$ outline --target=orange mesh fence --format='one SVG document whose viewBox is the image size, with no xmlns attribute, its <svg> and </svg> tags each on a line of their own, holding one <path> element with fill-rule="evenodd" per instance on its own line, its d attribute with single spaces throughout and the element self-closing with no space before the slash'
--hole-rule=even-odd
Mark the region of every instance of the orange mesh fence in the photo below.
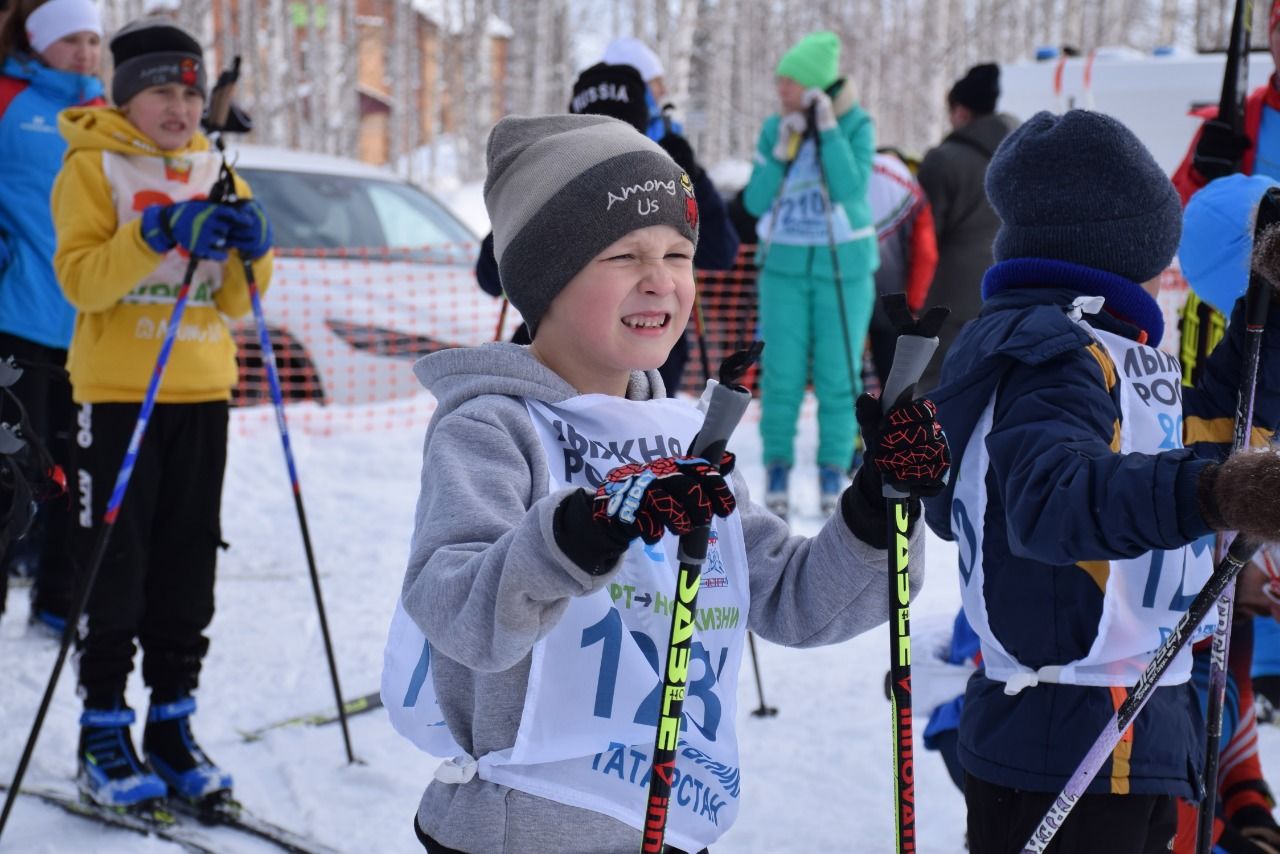
<svg viewBox="0 0 1280 854">
<path fill-rule="evenodd" d="M 271 287 L 262 300 L 285 398 L 290 405 L 290 424 L 312 433 L 393 428 L 424 422 L 435 404 L 413 376 L 412 363 L 421 356 L 445 348 L 509 339 L 521 321 L 513 307 L 502 313 L 502 301 L 481 292 L 474 277 L 475 244 L 452 244 L 401 249 L 360 251 L 285 250 L 278 253 Z M 692 395 L 700 394 L 705 381 L 703 351 L 713 376 L 726 356 L 753 340 L 759 331 L 753 246 L 744 246 L 732 271 L 698 271 L 699 304 L 687 331 L 690 354 L 681 389 Z M 273 426 L 268 384 L 254 320 L 250 316 L 233 324 L 241 377 L 232 397 L 241 430 Z M 1177 353 L 1177 315 L 1187 295 L 1187 285 L 1175 267 L 1162 273 L 1160 301 L 1168 322 L 1163 348 Z M 863 371 L 864 387 L 875 391 L 874 372 Z M 745 380 L 753 389 L 757 378 L 754 370 Z"/>
</svg>

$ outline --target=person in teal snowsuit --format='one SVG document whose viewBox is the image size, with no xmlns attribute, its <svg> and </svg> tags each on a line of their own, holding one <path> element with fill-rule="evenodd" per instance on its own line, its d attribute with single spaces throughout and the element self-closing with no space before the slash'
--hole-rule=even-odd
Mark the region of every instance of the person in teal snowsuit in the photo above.
<svg viewBox="0 0 1280 854">
<path fill-rule="evenodd" d="M 852 81 L 839 76 L 840 41 L 831 31 L 806 35 L 781 58 L 776 71 L 782 111 L 765 120 L 758 142 L 753 171 L 743 197 L 746 210 L 760 219 L 759 292 L 763 358 L 761 430 L 768 483 L 765 505 L 780 515 L 787 515 L 789 471 L 794 462 L 794 438 L 799 409 L 810 376 L 818 399 L 819 441 L 817 458 L 824 515 L 833 511 L 853 460 L 857 429 L 853 402 L 861 390 L 859 370 L 875 296 L 873 275 L 879 264 L 876 235 L 867 195 L 875 151 L 874 125 L 869 115 L 859 106 Z M 851 376 L 837 288 L 843 291 L 843 311 L 854 368 Z M 828 230 L 833 228 L 838 260 L 838 281 L 832 262 Z M 821 183 L 823 171 L 831 210 L 824 208 Z M 820 146 L 808 135 L 811 116 Z"/>
</svg>

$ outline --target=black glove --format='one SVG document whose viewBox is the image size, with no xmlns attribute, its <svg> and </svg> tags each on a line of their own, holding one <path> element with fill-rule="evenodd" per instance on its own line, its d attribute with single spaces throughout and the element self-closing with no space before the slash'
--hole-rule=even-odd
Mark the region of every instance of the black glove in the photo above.
<svg viewBox="0 0 1280 854">
<path fill-rule="evenodd" d="M 563 501 L 557 511 L 553 526 L 557 545 L 587 573 L 602 574 L 610 570 L 631 542 L 638 537 L 650 544 L 658 542 L 667 530 L 682 536 L 710 522 L 714 516 L 727 517 L 735 510 L 736 502 L 726 480 L 734 465 L 734 455 L 725 452 L 718 471 L 703 459 L 690 457 L 657 459 L 647 464 L 628 464 L 611 470 L 593 496 L 585 490 L 578 490 Z"/>
<path fill-rule="evenodd" d="M 865 451 L 862 464 L 842 499 L 841 505 L 843 518 L 855 536 L 876 548 L 887 548 L 887 509 L 882 490 L 885 483 L 909 495 L 909 518 L 914 522 L 920 511 L 919 497 L 936 495 L 945 487 L 949 475 L 950 461 L 949 445 L 936 418 L 936 407 L 930 400 L 922 398 L 893 407 L 888 413 L 882 413 L 880 399 L 864 393 L 856 402 L 857 419 L 864 438 Z"/>
<path fill-rule="evenodd" d="M 1247 806 L 1238 810 L 1231 817 L 1229 827 L 1262 851 L 1280 854 L 1280 828 L 1270 813 L 1262 806 Z M 1224 829 L 1224 839 L 1226 834 Z"/>
<path fill-rule="evenodd" d="M 703 172 L 702 167 L 698 164 L 692 148 L 688 141 L 682 136 L 673 132 L 668 132 L 657 142 L 681 168 L 689 174 L 691 180 L 697 180 Z"/>
<path fill-rule="evenodd" d="M 1267 542 L 1280 542 L 1280 454 L 1269 450 L 1244 450 L 1232 454 L 1224 463 L 1207 466 L 1197 482 L 1199 508 L 1206 523 L 1215 530 L 1235 530 L 1256 540 Z"/>
<path fill-rule="evenodd" d="M 1228 123 L 1215 119 L 1205 121 L 1193 154 L 1193 167 L 1208 181 L 1231 174 L 1237 170 L 1244 153 L 1253 146 L 1248 137 L 1235 132 Z"/>
</svg>

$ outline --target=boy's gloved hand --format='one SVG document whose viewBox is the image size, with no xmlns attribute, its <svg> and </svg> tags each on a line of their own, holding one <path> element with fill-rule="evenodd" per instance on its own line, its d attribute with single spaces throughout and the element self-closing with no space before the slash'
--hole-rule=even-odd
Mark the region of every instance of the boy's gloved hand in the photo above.
<svg viewBox="0 0 1280 854">
<path fill-rule="evenodd" d="M 1270 812 L 1261 806 L 1247 806 L 1238 810 L 1232 815 L 1230 824 L 1240 835 L 1263 851 L 1280 853 L 1280 829 Z"/>
<path fill-rule="evenodd" d="M 689 457 L 657 459 L 647 464 L 628 464 L 611 470 L 593 496 L 585 490 L 578 490 L 565 499 L 557 510 L 554 527 L 557 544 L 576 563 L 591 575 L 607 572 L 634 539 L 639 538 L 650 544 L 658 542 L 667 530 L 681 536 L 711 522 L 713 516 L 728 517 L 737 505 L 726 479 L 735 464 L 733 455 L 725 452 L 718 472 L 704 459 Z"/>
<path fill-rule="evenodd" d="M 675 162 L 689 175 L 692 180 L 697 180 L 703 170 L 697 161 L 692 148 L 686 138 L 673 132 L 668 132 L 657 142 Z"/>
<path fill-rule="evenodd" d="M 821 132 L 837 128 L 837 122 L 832 102 L 826 92 L 817 87 L 806 90 L 804 97 L 804 102 L 807 112 L 812 114 L 817 131 Z"/>
<path fill-rule="evenodd" d="M 1280 542 L 1280 454 L 1269 450 L 1247 450 L 1234 453 L 1224 462 L 1207 467 L 1196 484 L 1200 509 L 1206 523 L 1216 530 L 1234 530 L 1263 542 Z"/>
<path fill-rule="evenodd" d="M 273 242 L 273 231 L 264 209 L 256 200 L 249 199 L 237 202 L 235 206 L 243 221 L 231 228 L 227 238 L 227 245 L 238 250 L 243 259 L 251 261 L 256 260 L 272 248 Z"/>
<path fill-rule="evenodd" d="M 1236 133 L 1228 123 L 1215 119 L 1205 121 L 1193 154 L 1193 166 L 1208 181 L 1233 173 L 1245 152 L 1253 146 L 1250 140 L 1246 135 Z"/>
<path fill-rule="evenodd" d="M 183 247 L 196 258 L 223 262 L 226 258 L 228 239 L 233 228 L 242 223 L 241 214 L 233 207 L 205 200 L 192 200 L 166 205 L 151 205 L 143 211 L 141 219 L 142 236 L 149 247 L 162 255 L 177 246 Z"/>
<path fill-rule="evenodd" d="M 887 548 L 886 505 L 882 490 L 885 482 L 910 496 L 909 516 L 914 520 L 920 512 L 919 497 L 937 495 L 947 483 L 951 461 L 949 446 L 936 417 L 936 407 L 930 400 L 922 398 L 896 406 L 882 414 L 880 399 L 865 393 L 856 401 L 856 416 L 864 437 L 865 450 L 862 464 L 841 500 L 842 515 L 850 530 L 860 539 L 876 548 Z"/>
<path fill-rule="evenodd" d="M 795 155 L 793 148 L 793 137 L 803 137 L 807 131 L 807 119 L 803 113 L 786 113 L 779 122 L 777 139 L 772 152 L 774 158 L 783 163 L 789 163 Z"/>
</svg>

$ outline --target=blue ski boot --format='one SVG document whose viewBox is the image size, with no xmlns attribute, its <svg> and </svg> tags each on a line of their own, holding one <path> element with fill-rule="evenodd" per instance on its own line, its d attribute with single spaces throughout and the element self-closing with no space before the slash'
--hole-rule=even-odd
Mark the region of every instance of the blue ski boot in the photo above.
<svg viewBox="0 0 1280 854">
<path fill-rule="evenodd" d="M 786 521 L 789 513 L 789 506 L 788 485 L 790 468 L 787 464 L 779 462 L 766 464 L 766 476 L 767 482 L 765 498 L 766 509 Z"/>
<path fill-rule="evenodd" d="M 844 473 L 836 466 L 823 464 L 819 466 L 820 506 L 821 514 L 825 517 L 831 516 L 838 506 L 842 492 L 847 485 L 847 480 Z"/>
<path fill-rule="evenodd" d="M 169 703 L 153 704 L 149 710 L 143 745 L 149 762 L 163 781 L 168 784 L 172 795 L 194 805 L 201 805 L 228 798 L 233 784 L 232 776 L 214 764 L 196 743 L 190 728 L 190 717 L 197 707 L 194 697 L 186 696 Z"/>
<path fill-rule="evenodd" d="M 115 709 L 85 709 L 80 719 L 81 727 L 78 763 L 77 786 L 83 797 L 108 808 L 142 809 L 167 797 L 166 784 L 140 760 L 133 745 L 130 729 L 136 718 L 134 711 L 121 703 Z"/>
</svg>

